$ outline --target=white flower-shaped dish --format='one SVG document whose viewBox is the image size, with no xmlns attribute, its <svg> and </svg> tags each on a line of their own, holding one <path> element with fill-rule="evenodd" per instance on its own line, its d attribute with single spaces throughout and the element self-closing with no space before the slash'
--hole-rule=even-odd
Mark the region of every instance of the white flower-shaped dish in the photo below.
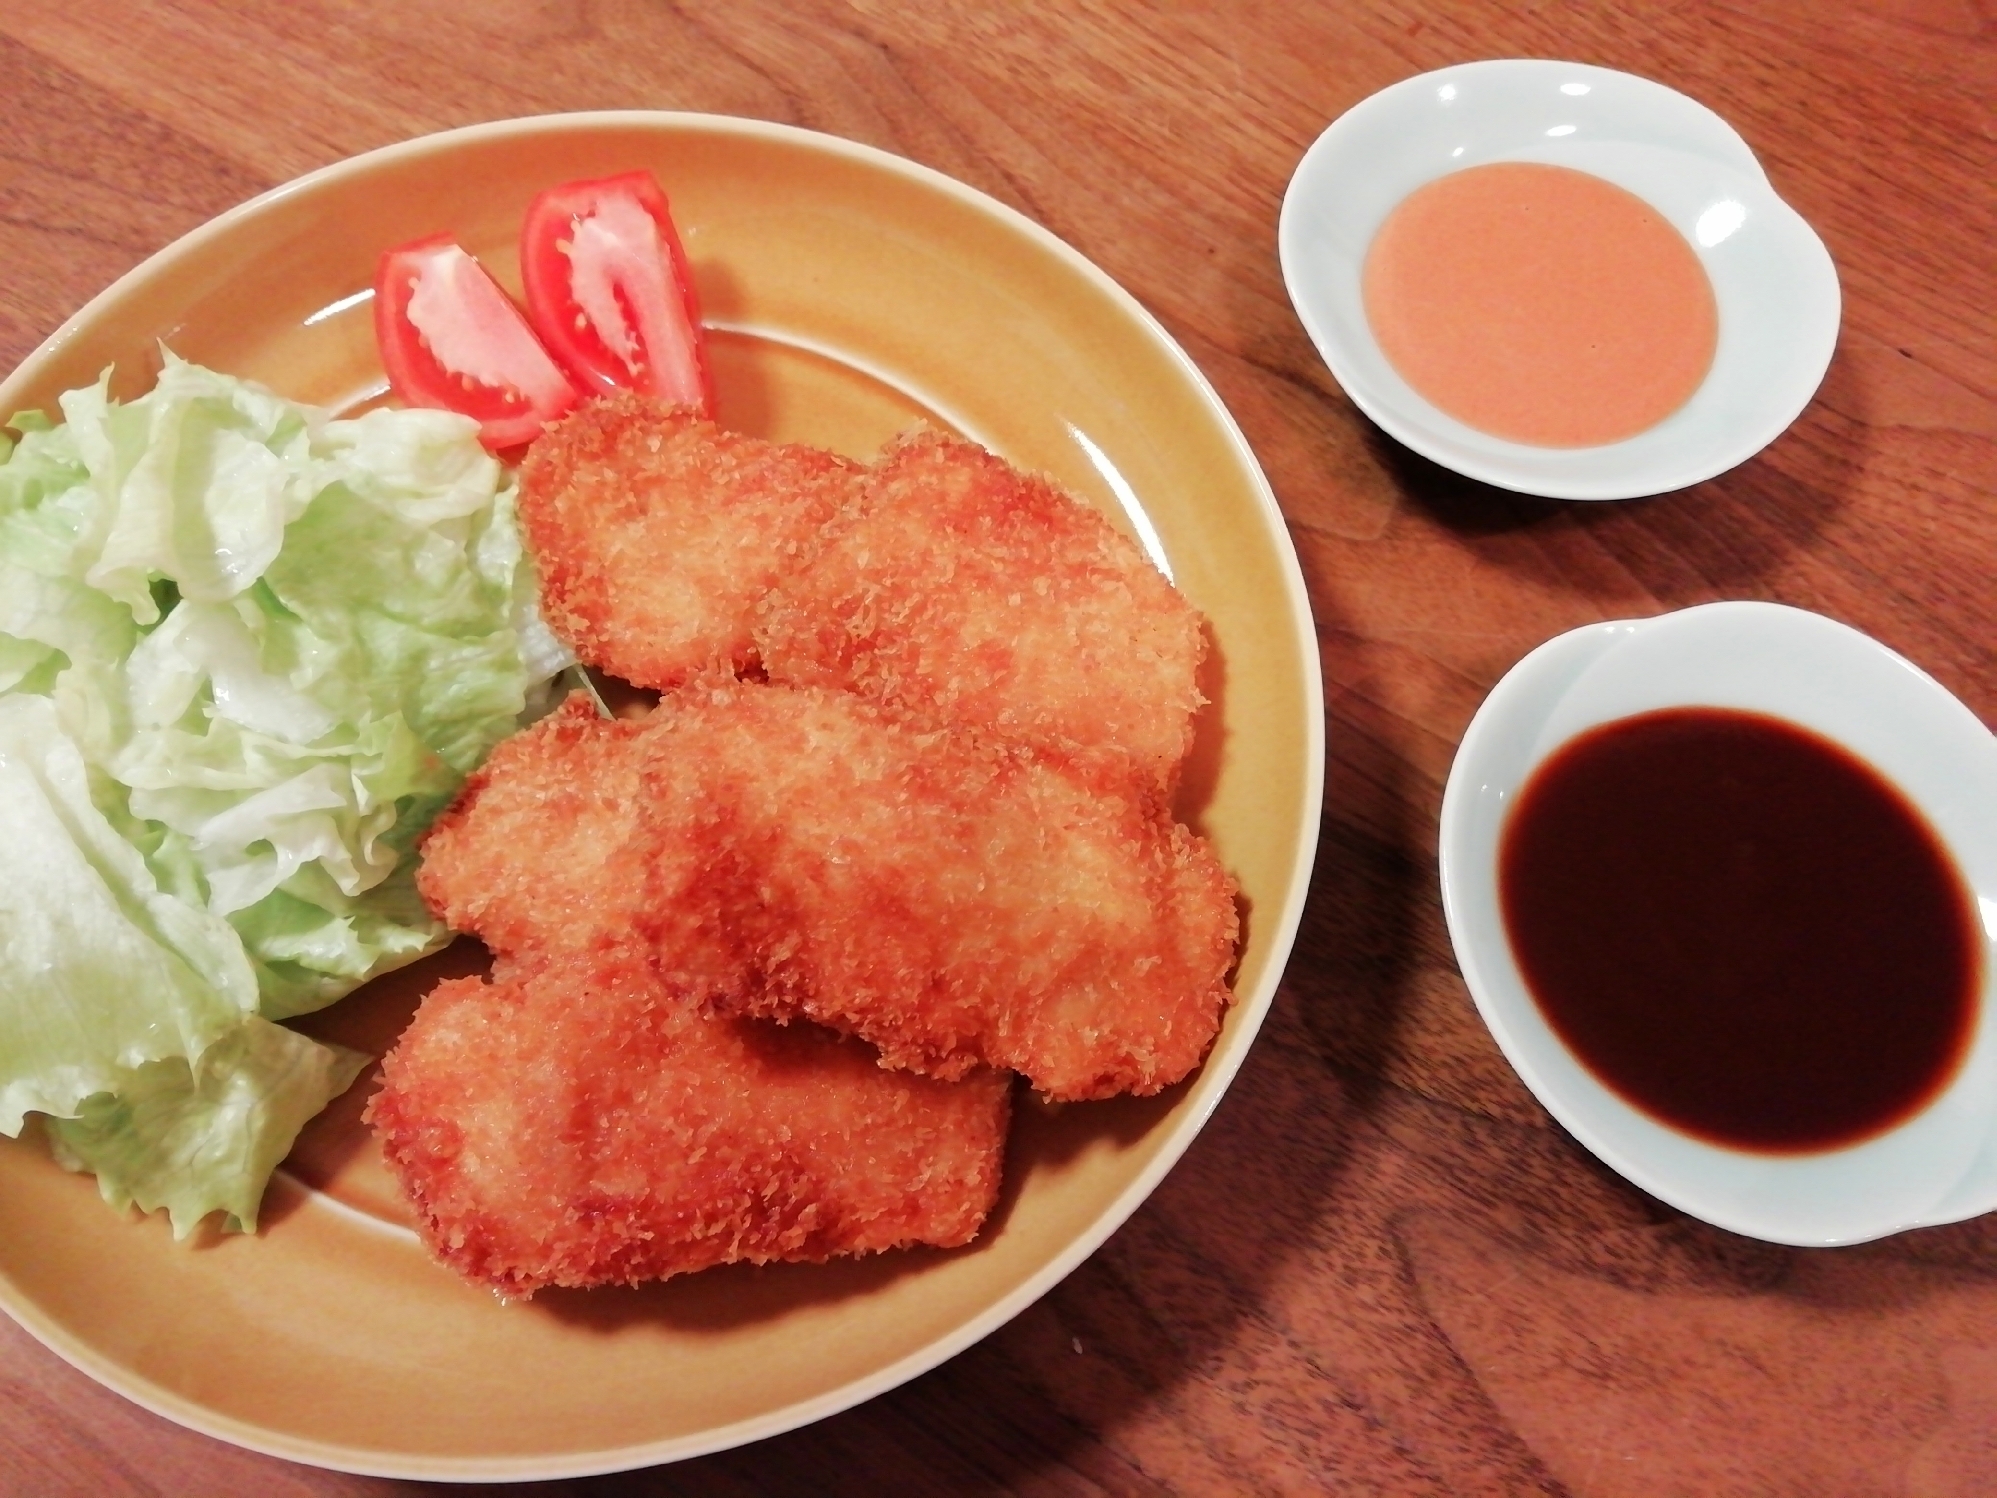
<svg viewBox="0 0 1997 1498">
<path fill-rule="evenodd" d="M 1371 96 L 1337 119 L 1306 152 L 1288 185 L 1278 231 L 1285 282 L 1301 321 L 1343 389 L 1363 412 L 1398 441 L 1456 472 L 1509 489 L 1563 499 L 1621 499 L 1676 490 L 1733 467 L 1778 437 L 1806 406 L 1823 378 L 1836 342 L 1842 302 L 1829 252 L 1806 222 L 1775 194 L 1749 147 L 1716 113 L 1665 86 L 1613 70 L 1555 61 L 1498 59 L 1418 75 Z M 1711 370 L 1689 402 L 1659 424 L 1624 441 L 1589 448 L 1538 448 L 1482 433 L 1437 409 L 1396 373 L 1373 337 L 1362 305 L 1361 272 L 1368 245 L 1391 210 L 1412 191 L 1445 174 L 1496 161 L 1538 162 L 1585 170 L 1637 194 L 1684 234 L 1712 282 L 1719 310 L 1718 342 Z"/>
<path fill-rule="evenodd" d="M 1441 815 L 1440 870 L 1445 911 L 1459 966 L 1479 1010 L 1507 1058 L 1550 1113 L 1596 1156 L 1651 1194 L 1710 1223 L 1757 1238 L 1805 1247 L 1857 1242 L 1997 1210 L 1997 740 L 1969 710 L 1929 676 L 1870 637 L 1816 614 L 1765 602 L 1709 604 L 1648 620 L 1599 624 L 1561 635 L 1528 655 L 1494 687 L 1467 730 L 1449 776 Z M 1523 982 L 1505 933 L 1497 890 L 1497 850 L 1505 817 L 1516 793 L 1551 752 L 1584 729 L 1637 713 L 1683 704 L 1734 708 L 1782 717 L 1840 743 L 1895 783 L 1938 834 L 1979 905 L 1983 944 L 1976 1028 L 1963 1064 L 1946 1088 L 1913 1119 L 1858 1145 L 1814 1154 L 1779 1156 L 1724 1148 L 1692 1139 L 1633 1107 L 1594 1076 L 1555 1035 Z"/>
</svg>

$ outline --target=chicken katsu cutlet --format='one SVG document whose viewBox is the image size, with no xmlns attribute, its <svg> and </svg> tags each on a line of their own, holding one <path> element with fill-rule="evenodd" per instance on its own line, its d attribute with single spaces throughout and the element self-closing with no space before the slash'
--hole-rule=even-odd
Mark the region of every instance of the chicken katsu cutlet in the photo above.
<svg viewBox="0 0 1997 1498">
<path fill-rule="evenodd" d="M 641 686 L 670 688 L 709 666 L 761 667 L 773 681 L 851 690 L 923 722 L 988 728 L 1013 737 L 1123 747 L 1167 790 L 1191 748 L 1206 641 L 1201 617 L 1133 542 L 1092 507 L 971 443 L 923 431 L 901 438 L 868 468 L 826 452 L 730 434 L 688 413 L 626 394 L 589 404 L 548 430 L 522 465 L 519 511 L 542 574 L 545 617 L 584 660 Z"/>
<path fill-rule="evenodd" d="M 708 1018 L 645 979 L 640 968 L 594 970 L 559 960 L 501 961 L 492 979 L 450 979 L 431 993 L 383 1066 L 383 1084 L 368 1114 L 435 1255 L 472 1281 L 513 1297 L 548 1287 L 635 1283 L 737 1261 L 818 1260 L 922 1243 L 947 1247 L 970 1241 L 997 1195 L 1007 1115 L 1006 1080 L 991 1072 L 954 1084 L 883 1070 L 864 1046 L 816 1027 Z"/>
<path fill-rule="evenodd" d="M 688 688 L 663 700 L 646 737 L 646 845 L 660 856 L 639 923 L 658 934 L 659 960 L 690 993 L 725 1012 L 817 1021 L 868 1039 L 887 1065 L 956 1078 L 983 1066 L 1011 1067 L 1052 1099 L 1075 1100 L 1157 1091 L 1186 1075 L 1205 1055 L 1231 997 L 1226 981 L 1238 933 L 1234 886 L 1208 845 L 1172 820 L 1159 795 L 1119 749 L 1047 748 L 956 729 L 921 729 L 847 693 L 736 683 Z M 690 929 L 720 942 L 724 956 L 674 954 Z"/>
<path fill-rule="evenodd" d="M 643 758 L 643 720 L 604 719 L 579 692 L 537 723 L 501 742 L 430 828 L 422 843 L 416 885 L 432 911 L 455 931 L 475 932 L 495 954 L 561 953 L 574 958 L 628 963 L 641 960 L 632 947 L 629 926 L 639 907 L 644 860 L 631 845 Z"/>
<path fill-rule="evenodd" d="M 596 967 L 654 966 L 653 947 L 668 920 L 693 909 L 679 888 L 698 873 L 688 848 L 680 843 L 655 848 L 646 833 L 644 773 L 649 719 L 604 719 L 583 694 L 576 692 L 547 717 L 498 745 L 424 837 L 416 885 L 432 911 L 452 929 L 476 934 L 500 956 L 556 957 Z M 713 974 L 732 982 L 741 962 L 715 932 L 688 926 L 665 945 L 681 965 L 704 963 Z M 663 903 L 651 908 L 652 891 L 664 891 Z M 641 915 L 652 937 L 636 934 Z"/>
<path fill-rule="evenodd" d="M 586 660 L 639 687 L 667 689 L 710 667 L 740 669 L 754 661 L 750 615 L 773 586 L 800 563 L 834 513 L 857 491 L 861 466 L 826 451 L 736 436 L 684 408 L 670 408 L 631 392 L 590 400 L 535 441 L 521 466 L 518 501 L 521 523 L 540 570 L 543 614 L 550 626 Z"/>
<path fill-rule="evenodd" d="M 974 443 L 920 431 L 896 441 L 867 472 L 858 499 L 847 504 L 803 567 L 766 596 L 758 612 L 754 640 L 771 681 L 847 689 L 928 722 L 988 728 L 1015 738 L 1123 747 L 1163 786 L 1172 786 L 1191 747 L 1201 697 L 1195 679 L 1207 645 L 1199 615 L 1133 542 L 1096 510 L 1040 478 L 1023 474 Z"/>
<path fill-rule="evenodd" d="M 871 1047 L 817 1026 L 707 1015 L 663 982 L 635 925 L 652 888 L 692 878 L 699 867 L 679 849 L 641 846 L 638 801 L 650 740 L 645 723 L 602 720 L 577 696 L 551 716 L 500 745 L 426 839 L 419 886 L 451 926 L 478 932 L 499 956 L 492 980 L 451 980 L 434 989 L 389 1057 L 367 1115 L 436 1255 L 474 1281 L 515 1296 L 549 1285 L 580 1286 L 663 1277 L 734 1260 L 821 1259 L 918 1243 L 952 1247 L 971 1238 L 996 1199 L 1010 1103 L 1008 1076 L 985 1070 L 951 1083 L 883 1069 Z M 728 974 L 729 950 L 686 927 L 680 960 L 710 950 Z M 694 907 L 682 887 L 647 931 Z"/>
</svg>

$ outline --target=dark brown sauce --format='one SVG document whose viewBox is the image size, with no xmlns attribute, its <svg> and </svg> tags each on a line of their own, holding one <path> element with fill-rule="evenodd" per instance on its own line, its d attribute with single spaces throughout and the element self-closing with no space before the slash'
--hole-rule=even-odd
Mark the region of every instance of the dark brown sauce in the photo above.
<svg viewBox="0 0 1997 1498">
<path fill-rule="evenodd" d="M 1892 784 L 1843 748 L 1783 720 L 1723 709 L 1683 708 L 1640 714 L 1589 730 L 1560 748 L 1529 780 L 1503 828 L 1498 883 L 1505 927 L 1526 984 L 1553 1029 L 1600 1080 L 1637 1107 L 1679 1130 L 1728 1147 L 1787 1154 L 1838 1148 L 1878 1134 L 1917 1112 L 1956 1072 L 1973 1030 L 1982 966 L 1975 909 L 1964 881 L 1928 824 Z"/>
</svg>

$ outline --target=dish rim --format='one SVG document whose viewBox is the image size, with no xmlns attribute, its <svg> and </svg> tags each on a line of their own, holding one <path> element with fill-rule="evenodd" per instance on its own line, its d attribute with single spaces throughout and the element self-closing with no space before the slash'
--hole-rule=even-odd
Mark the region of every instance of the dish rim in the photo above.
<svg viewBox="0 0 1997 1498">
<path fill-rule="evenodd" d="M 238 224 L 290 196 L 386 164 L 552 130 L 611 128 L 710 131 L 782 142 L 847 158 L 907 179 L 984 214 L 1053 255 L 1109 298 L 1168 360 L 1206 408 L 1253 491 L 1255 507 L 1278 557 L 1298 660 L 1304 712 L 1302 823 L 1281 909 L 1257 914 L 1268 923 L 1269 957 L 1252 992 L 1233 995 L 1240 1040 L 1226 1055 L 1210 1054 L 1190 1080 L 1199 1096 L 1176 1121 L 1148 1163 L 1094 1220 L 1036 1274 L 974 1316 L 894 1363 L 827 1393 L 698 1434 L 568 1455 L 483 1458 L 412 1456 L 383 1460 L 380 1452 L 288 1437 L 226 1417 L 101 1358 L 23 1301 L 12 1280 L 0 1275 L 0 1309 L 68 1364 L 154 1414 L 232 1445 L 304 1464 L 363 1475 L 449 1481 L 521 1481 L 597 1475 L 689 1459 L 791 1431 L 861 1404 L 934 1368 L 998 1329 L 1047 1294 L 1122 1226 L 1184 1155 L 1225 1095 L 1256 1039 L 1292 952 L 1308 894 L 1322 820 L 1326 730 L 1321 660 L 1313 615 L 1299 557 L 1269 481 L 1240 427 L 1205 374 L 1151 312 L 1102 268 L 1043 225 L 977 188 L 895 152 L 804 127 L 741 116 L 695 111 L 615 109 L 518 116 L 431 132 L 347 156 L 280 183 L 212 217 L 150 254 L 86 301 L 0 380 L 0 407 L 131 285 L 200 253 Z"/>
</svg>

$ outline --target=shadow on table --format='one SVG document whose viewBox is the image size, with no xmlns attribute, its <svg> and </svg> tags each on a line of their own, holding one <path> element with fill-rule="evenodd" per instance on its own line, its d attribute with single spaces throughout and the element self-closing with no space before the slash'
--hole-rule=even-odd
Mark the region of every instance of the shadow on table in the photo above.
<svg viewBox="0 0 1997 1498">
<path fill-rule="evenodd" d="M 1570 501 L 1521 494 L 1459 475 L 1402 445 L 1369 422 L 1360 422 L 1367 447 L 1409 502 L 1493 567 L 1543 585 L 1599 591 L 1604 561 L 1613 567 L 1616 581 L 1673 608 L 1724 597 L 1753 597 L 1835 522 L 1868 443 L 1865 428 L 1853 427 L 1809 449 L 1800 478 L 1770 459 L 1765 452 L 1712 479 L 1669 493 L 1617 501 Z"/>
</svg>

